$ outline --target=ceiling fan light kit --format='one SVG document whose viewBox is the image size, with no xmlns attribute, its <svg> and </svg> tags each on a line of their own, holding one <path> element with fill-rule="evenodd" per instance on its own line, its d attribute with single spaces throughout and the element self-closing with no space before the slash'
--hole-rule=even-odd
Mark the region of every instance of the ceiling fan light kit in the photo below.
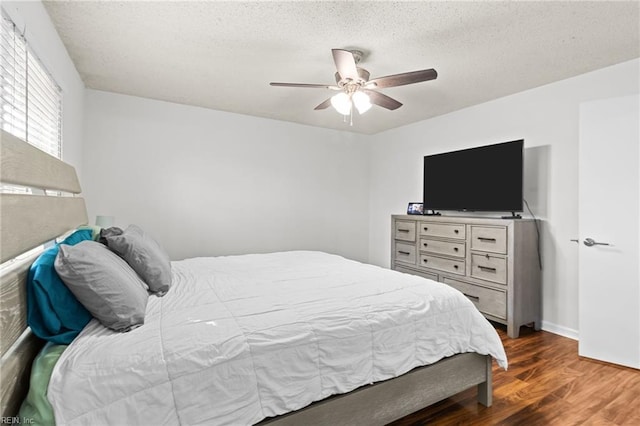
<svg viewBox="0 0 640 426">
<path fill-rule="evenodd" d="M 345 92 L 341 92 L 331 98 L 331 104 L 337 112 L 345 116 L 351 114 L 351 98 Z"/>
<path fill-rule="evenodd" d="M 360 114 L 363 114 L 370 109 L 372 105 L 370 101 L 370 97 L 362 91 L 357 91 L 352 94 L 351 100 L 352 98 L 353 103 Z"/>
<path fill-rule="evenodd" d="M 370 97 L 362 91 L 355 91 L 350 93 L 345 92 L 341 92 L 335 95 L 331 99 L 331 104 L 337 112 L 343 115 L 350 115 L 352 111 L 352 106 L 355 106 L 359 114 L 363 114 L 370 109 L 372 105 L 370 101 Z"/>
<path fill-rule="evenodd" d="M 357 66 L 363 56 L 362 52 L 358 50 L 331 49 L 337 71 L 335 75 L 337 85 L 295 83 L 281 83 L 271 82 L 269 85 L 283 87 L 314 88 L 321 88 L 340 91 L 314 108 L 320 110 L 333 106 L 336 111 L 344 116 L 352 116 L 354 105 L 359 114 L 364 114 L 374 104 L 393 111 L 403 105 L 396 100 L 373 89 L 401 86 L 436 79 L 438 73 L 433 69 L 428 69 L 369 79 L 370 73 L 366 70 Z"/>
</svg>

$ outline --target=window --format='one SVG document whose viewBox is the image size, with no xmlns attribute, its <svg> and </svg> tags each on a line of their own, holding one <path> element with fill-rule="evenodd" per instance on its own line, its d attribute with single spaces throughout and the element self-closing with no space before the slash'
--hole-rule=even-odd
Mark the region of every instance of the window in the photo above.
<svg viewBox="0 0 640 426">
<path fill-rule="evenodd" d="M 61 140 L 62 95 L 61 90 L 31 49 L 29 45 L 14 24 L 3 12 L 0 32 L 0 67 L 1 75 L 0 98 L 1 113 L 0 120 L 0 128 L 26 141 L 59 159 L 62 155 Z"/>
</svg>

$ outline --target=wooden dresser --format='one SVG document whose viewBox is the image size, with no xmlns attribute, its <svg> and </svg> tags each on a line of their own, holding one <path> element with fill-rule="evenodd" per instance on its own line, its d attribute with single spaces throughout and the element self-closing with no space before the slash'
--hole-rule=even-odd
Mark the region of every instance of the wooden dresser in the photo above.
<svg viewBox="0 0 640 426">
<path fill-rule="evenodd" d="M 540 330 L 541 312 L 541 272 L 538 254 L 538 238 L 535 221 L 531 219 L 506 219 L 432 216 L 393 215 L 392 222 L 391 269 L 425 277 L 450 285 L 465 294 L 488 319 L 507 325 L 507 335 L 512 338 L 518 337 L 520 326 L 532 323 L 536 330 Z"/>
</svg>

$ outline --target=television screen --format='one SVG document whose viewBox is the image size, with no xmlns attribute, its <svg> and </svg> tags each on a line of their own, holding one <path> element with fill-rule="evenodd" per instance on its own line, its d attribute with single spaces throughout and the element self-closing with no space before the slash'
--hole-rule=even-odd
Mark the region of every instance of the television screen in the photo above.
<svg viewBox="0 0 640 426">
<path fill-rule="evenodd" d="M 489 211 L 504 212 L 523 212 L 523 140 L 508 142 L 439 154 L 424 156 L 423 210 Z"/>
</svg>

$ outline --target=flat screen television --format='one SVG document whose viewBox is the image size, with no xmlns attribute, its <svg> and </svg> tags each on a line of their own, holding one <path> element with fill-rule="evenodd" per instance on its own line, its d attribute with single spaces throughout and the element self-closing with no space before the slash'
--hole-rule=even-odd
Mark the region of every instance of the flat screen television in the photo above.
<svg viewBox="0 0 640 426">
<path fill-rule="evenodd" d="M 423 204 L 424 211 L 431 210 L 494 212 L 523 212 L 523 139 L 508 142 L 425 156 L 424 161 Z"/>
</svg>

